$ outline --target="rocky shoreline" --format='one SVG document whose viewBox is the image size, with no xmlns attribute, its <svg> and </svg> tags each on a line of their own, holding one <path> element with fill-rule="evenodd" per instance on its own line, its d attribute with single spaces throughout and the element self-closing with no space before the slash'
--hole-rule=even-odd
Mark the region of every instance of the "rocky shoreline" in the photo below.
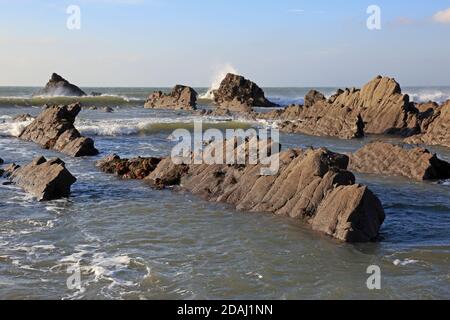
<svg viewBox="0 0 450 320">
<path fill-rule="evenodd" d="M 291 149 L 280 152 L 280 168 L 276 176 L 264 176 L 259 173 L 263 165 L 245 164 L 241 165 L 175 164 L 172 158 L 144 158 L 122 159 L 117 155 L 108 156 L 96 164 L 105 173 L 114 174 L 123 179 L 136 179 L 145 181 L 154 188 L 168 188 L 184 190 L 210 201 L 229 203 L 239 210 L 251 212 L 266 212 L 304 221 L 314 229 L 344 242 L 362 242 L 375 241 L 385 217 L 382 203 L 367 186 L 357 184 L 353 172 L 405 177 L 416 181 L 450 179 L 450 164 L 424 148 L 409 146 L 419 144 L 450 147 L 450 100 L 441 105 L 433 102 L 419 104 L 411 102 L 394 79 L 378 76 L 360 89 L 339 90 L 329 98 L 313 89 L 305 97 L 303 105 L 291 105 L 283 109 L 268 100 L 259 86 L 241 76 L 228 74 L 214 93 L 214 110 L 197 110 L 197 92 L 191 87 L 176 85 L 168 95 L 158 91 L 149 96 L 144 108 L 192 111 L 199 115 L 236 116 L 254 120 L 259 119 L 274 121 L 283 132 L 335 137 L 343 139 L 357 139 L 368 135 L 392 135 L 404 138 L 404 144 L 373 142 L 348 155 L 334 153 L 324 148 L 312 149 Z M 82 107 L 80 103 L 70 105 L 44 106 L 42 111 L 34 120 L 29 114 L 19 115 L 14 121 L 33 121 L 19 134 L 19 139 L 36 143 L 46 149 L 51 149 L 73 157 L 94 156 L 99 154 L 92 139 L 82 136 L 73 124 Z M 69 196 L 71 185 L 77 181 L 60 158 L 47 160 L 42 156 L 21 167 L 13 163 L 0 170 L 0 174 L 41 201 L 53 200 Z M 70 89 L 72 94 L 83 94 L 55 73 L 43 93 L 65 92 Z M 255 112 L 256 107 L 277 108 L 268 112 Z"/>
<path fill-rule="evenodd" d="M 349 242 L 364 242 L 376 240 L 385 217 L 381 202 L 367 187 L 355 183 L 355 176 L 347 168 L 349 160 L 347 156 L 330 152 L 326 148 L 308 150 L 294 149 L 283 151 L 280 155 L 280 171 L 274 176 L 260 176 L 261 165 L 209 165 L 205 164 L 197 165 L 175 164 L 172 158 L 148 158 L 122 159 L 115 154 L 98 162 L 98 167 L 103 171 L 127 179 L 142 179 L 157 188 L 175 187 L 188 191 L 209 201 L 224 202 L 234 205 L 238 210 L 253 212 L 266 212 L 301 220 L 310 225 L 313 230 L 319 231 L 339 240 Z"/>
</svg>

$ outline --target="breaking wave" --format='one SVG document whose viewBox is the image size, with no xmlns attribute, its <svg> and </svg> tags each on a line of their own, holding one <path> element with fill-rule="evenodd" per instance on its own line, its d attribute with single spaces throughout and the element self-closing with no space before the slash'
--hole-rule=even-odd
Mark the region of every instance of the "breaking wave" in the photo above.
<svg viewBox="0 0 450 320">
<path fill-rule="evenodd" d="M 208 100 L 213 100 L 213 91 L 218 89 L 219 88 L 222 81 L 226 76 L 229 73 L 238 74 L 238 73 L 237 69 L 232 66 L 231 64 L 227 63 L 218 70 L 216 72 L 213 79 L 211 84 L 210 87 L 207 92 L 199 96 L 199 99 Z"/>
<path fill-rule="evenodd" d="M 0 97 L 0 106 L 41 106 L 45 104 L 67 104 L 79 102 L 86 106 L 142 106 L 145 102 L 144 98 L 130 97 L 120 95 L 102 94 L 104 95 L 94 96 L 73 97 L 67 96 L 42 96 L 30 97 L 18 96 Z"/>
<path fill-rule="evenodd" d="M 450 88 L 420 88 L 416 89 L 405 89 L 405 93 L 409 94 L 412 101 L 421 103 L 425 102 L 434 101 L 438 103 L 442 103 L 450 99 Z"/>
</svg>

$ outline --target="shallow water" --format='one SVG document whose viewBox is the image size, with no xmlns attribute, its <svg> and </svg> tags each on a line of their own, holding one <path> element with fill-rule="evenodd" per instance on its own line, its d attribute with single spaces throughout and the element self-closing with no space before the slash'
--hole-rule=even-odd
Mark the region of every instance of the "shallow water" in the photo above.
<svg viewBox="0 0 450 320">
<path fill-rule="evenodd" d="M 206 202 L 185 193 L 151 189 L 141 181 L 122 181 L 98 171 L 94 162 L 113 151 L 123 156 L 163 156 L 169 153 L 173 142 L 167 139 L 176 121 L 186 128 L 195 117 L 176 112 L 145 110 L 141 108 L 121 108 L 110 114 L 97 111 L 82 111 L 76 124 L 82 132 L 93 137 L 102 154 L 94 158 L 73 159 L 12 137 L 7 122 L 10 116 L 20 113 L 36 114 L 41 110 L 36 108 L 2 107 L 0 111 L 0 157 L 9 162 L 25 163 L 37 155 L 61 157 L 78 180 L 69 199 L 39 203 L 14 186 L 0 186 L 0 298 L 101 299 L 112 298 L 135 299 L 315 299 L 450 298 L 450 186 L 416 182 L 403 178 L 391 178 L 369 175 L 357 175 L 357 182 L 369 185 L 382 201 L 388 216 L 381 232 L 382 240 L 378 243 L 351 245 L 341 243 L 313 231 L 297 221 L 268 214 L 236 212 L 229 205 Z M 337 152 L 351 152 L 370 140 L 393 138 L 373 137 L 352 141 L 296 135 L 281 135 L 282 147 L 325 146 Z M 382 272 L 382 290 L 369 291 L 366 285 L 368 265 L 379 265 Z M 67 289 L 67 278 L 73 274 L 68 272 L 75 264 L 81 267 L 82 290 Z M 244 126 L 221 118 L 204 119 L 211 125 L 223 128 Z M 450 149 L 432 148 L 443 158 L 450 160 Z"/>
</svg>

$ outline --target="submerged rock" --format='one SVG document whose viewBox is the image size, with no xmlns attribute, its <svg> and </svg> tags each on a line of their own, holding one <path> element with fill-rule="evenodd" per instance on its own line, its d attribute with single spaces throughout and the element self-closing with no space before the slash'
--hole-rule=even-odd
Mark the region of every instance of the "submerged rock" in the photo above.
<svg viewBox="0 0 450 320">
<path fill-rule="evenodd" d="M 303 220 L 311 225 L 313 229 L 323 232 L 339 240 L 351 242 L 364 242 L 376 240 L 380 228 L 385 218 L 385 214 L 380 201 L 367 187 L 355 184 L 355 176 L 346 170 L 349 160 L 347 156 L 330 152 L 326 148 L 305 150 L 292 149 L 280 153 L 280 167 L 278 173 L 272 176 L 261 176 L 262 164 L 227 165 L 211 164 L 175 164 L 170 157 L 162 159 L 144 180 L 158 188 L 176 186 L 211 201 L 218 201 L 232 204 L 239 210 L 255 212 L 266 212 Z M 98 164 L 103 171 L 121 175 L 123 164 L 118 156 L 114 156 L 106 159 Z M 138 158 L 142 164 L 145 159 Z"/>
<path fill-rule="evenodd" d="M 98 151 L 94 146 L 94 141 L 89 138 L 83 137 L 74 126 L 75 118 L 81 110 L 81 105 L 77 103 L 72 105 L 50 106 L 44 106 L 44 109 L 34 121 L 23 130 L 19 137 L 20 139 L 34 142 L 42 146 L 46 149 L 52 149 L 69 155 L 74 157 L 98 155 Z"/>
<path fill-rule="evenodd" d="M 423 119 L 421 125 L 421 133 L 408 138 L 404 141 L 407 143 L 414 144 L 439 145 L 447 147 L 450 147 L 450 99 L 441 106 L 437 108 L 433 103 L 432 105 L 422 106 L 422 109 L 427 109 L 424 116 L 422 112 Z"/>
<path fill-rule="evenodd" d="M 147 158 L 121 159 L 117 154 L 113 154 L 97 162 L 97 166 L 104 172 L 116 175 L 124 179 L 143 179 L 153 172 L 161 160 L 160 158 L 155 158 L 153 157 Z"/>
<path fill-rule="evenodd" d="M 213 91 L 214 101 L 217 106 L 221 108 L 227 109 L 233 112 L 250 112 L 252 107 L 277 107 L 278 105 L 267 100 L 262 89 L 252 81 L 248 80 L 241 76 L 229 73 L 226 76 L 221 83 L 219 89 Z"/>
<path fill-rule="evenodd" d="M 66 169 L 63 161 L 58 158 L 47 160 L 43 156 L 35 158 L 31 163 L 22 167 L 14 164 L 7 167 L 5 171 L 8 179 L 15 184 L 36 197 L 40 201 L 45 201 L 58 199 L 69 196 L 70 194 L 71 185 L 76 182 L 76 178 Z"/>
<path fill-rule="evenodd" d="M 427 149 L 421 148 L 407 148 L 383 142 L 374 142 L 367 145 L 350 155 L 350 170 L 363 173 L 370 173 L 393 176 L 402 176 L 420 181 L 427 180 L 437 180 L 450 178 L 450 164 L 441 160 L 434 154 L 430 153 Z"/>
<path fill-rule="evenodd" d="M 63 78 L 59 74 L 53 73 L 49 81 L 46 86 L 35 93 L 34 96 L 86 96 L 85 92 L 75 85 L 72 84 Z"/>
<path fill-rule="evenodd" d="M 185 86 L 180 85 L 176 85 L 172 90 L 170 94 L 165 94 L 160 91 L 155 92 L 151 95 L 149 97 L 145 103 L 144 107 L 154 109 L 164 109 L 187 110 L 196 110 L 197 98 L 198 94 L 193 88 Z"/>
</svg>

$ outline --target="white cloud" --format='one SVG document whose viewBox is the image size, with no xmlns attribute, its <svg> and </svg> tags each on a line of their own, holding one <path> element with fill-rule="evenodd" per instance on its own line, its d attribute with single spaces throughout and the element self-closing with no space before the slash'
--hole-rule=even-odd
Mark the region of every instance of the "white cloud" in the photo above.
<svg viewBox="0 0 450 320">
<path fill-rule="evenodd" d="M 436 22 L 444 24 L 450 24 L 450 8 L 443 10 L 438 12 L 434 15 L 433 16 L 433 20 Z"/>
</svg>

